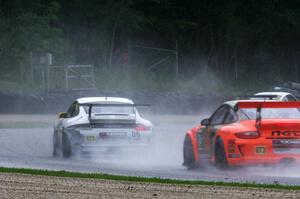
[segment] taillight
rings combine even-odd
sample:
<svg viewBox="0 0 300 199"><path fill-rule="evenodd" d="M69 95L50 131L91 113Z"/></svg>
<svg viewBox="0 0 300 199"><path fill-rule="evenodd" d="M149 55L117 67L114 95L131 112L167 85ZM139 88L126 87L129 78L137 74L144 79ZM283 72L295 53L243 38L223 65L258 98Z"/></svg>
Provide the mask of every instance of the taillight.
<svg viewBox="0 0 300 199"><path fill-rule="evenodd" d="M244 132L236 133L235 136L242 139L254 139L259 137L260 136L259 132L255 132L256 131L252 132Z"/></svg>
<svg viewBox="0 0 300 199"><path fill-rule="evenodd" d="M140 124L136 124L135 129L137 131L147 131L151 129L151 127L149 126L144 125Z"/></svg>

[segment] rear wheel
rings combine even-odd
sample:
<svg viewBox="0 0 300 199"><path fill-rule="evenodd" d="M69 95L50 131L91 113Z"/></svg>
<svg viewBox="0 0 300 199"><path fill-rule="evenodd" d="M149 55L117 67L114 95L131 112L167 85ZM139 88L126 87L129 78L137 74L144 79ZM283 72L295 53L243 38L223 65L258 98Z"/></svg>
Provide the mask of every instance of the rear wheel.
<svg viewBox="0 0 300 199"><path fill-rule="evenodd" d="M53 156L55 157L59 156L59 148L58 135L57 131L54 131L53 136Z"/></svg>
<svg viewBox="0 0 300 199"><path fill-rule="evenodd" d="M217 138L215 148L215 163L218 168L224 169L228 168L228 164L225 150L223 142L221 139L222 138Z"/></svg>
<svg viewBox="0 0 300 199"><path fill-rule="evenodd" d="M68 158L72 156L72 150L71 143L69 139L69 138L66 133L63 132L62 139L62 151L63 157Z"/></svg>
<svg viewBox="0 0 300 199"><path fill-rule="evenodd" d="M183 156L184 161L183 165L187 167L187 169L191 169L195 168L195 161L193 148L191 138L188 136L186 136L184 141Z"/></svg>

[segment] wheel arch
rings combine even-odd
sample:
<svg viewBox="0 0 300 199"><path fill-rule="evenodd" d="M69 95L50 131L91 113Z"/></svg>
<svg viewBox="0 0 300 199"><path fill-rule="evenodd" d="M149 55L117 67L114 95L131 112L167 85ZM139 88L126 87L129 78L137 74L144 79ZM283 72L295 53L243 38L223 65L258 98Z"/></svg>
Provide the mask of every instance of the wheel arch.
<svg viewBox="0 0 300 199"><path fill-rule="evenodd" d="M216 134L214 139L214 143L215 143L219 140L221 140L222 141L225 148L226 149L228 139L229 140L236 139L234 135L237 132L239 132L238 129L227 128L223 127L224 128L220 128Z"/></svg>
<svg viewBox="0 0 300 199"><path fill-rule="evenodd" d="M227 153L228 155L226 148L227 150L227 139L226 134L228 133L224 132L221 128L217 133L214 139L214 145L212 149L213 149L212 158L213 161L215 161L216 157L215 158L216 147L219 145L217 144L221 144L223 145L226 156L227 156Z"/></svg>

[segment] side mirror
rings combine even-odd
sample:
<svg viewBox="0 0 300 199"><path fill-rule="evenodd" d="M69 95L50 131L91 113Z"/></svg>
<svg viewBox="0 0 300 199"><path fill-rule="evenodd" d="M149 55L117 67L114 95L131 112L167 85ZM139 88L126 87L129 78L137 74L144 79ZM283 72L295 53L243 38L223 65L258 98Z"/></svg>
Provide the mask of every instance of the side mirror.
<svg viewBox="0 0 300 199"><path fill-rule="evenodd" d="M62 112L58 114L58 117L61 118L67 118L68 116L69 115L65 112Z"/></svg>
<svg viewBox="0 0 300 199"><path fill-rule="evenodd" d="M210 123L210 119L204 119L201 121L201 125L206 126L208 126Z"/></svg>

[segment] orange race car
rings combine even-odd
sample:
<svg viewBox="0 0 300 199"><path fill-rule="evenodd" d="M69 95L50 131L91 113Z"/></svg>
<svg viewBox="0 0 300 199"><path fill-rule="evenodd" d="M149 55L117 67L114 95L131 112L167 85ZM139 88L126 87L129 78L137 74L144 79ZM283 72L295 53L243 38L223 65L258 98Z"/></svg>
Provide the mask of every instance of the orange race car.
<svg viewBox="0 0 300 199"><path fill-rule="evenodd" d="M209 119L205 119L201 121L201 125L195 127L187 132L185 137L183 151L184 163L182 164L188 168L193 168L208 162L213 163L218 167L223 168L229 166L267 164L273 164L283 162L288 163L300 161L300 102L261 101L249 100L227 101L215 111Z"/></svg>

